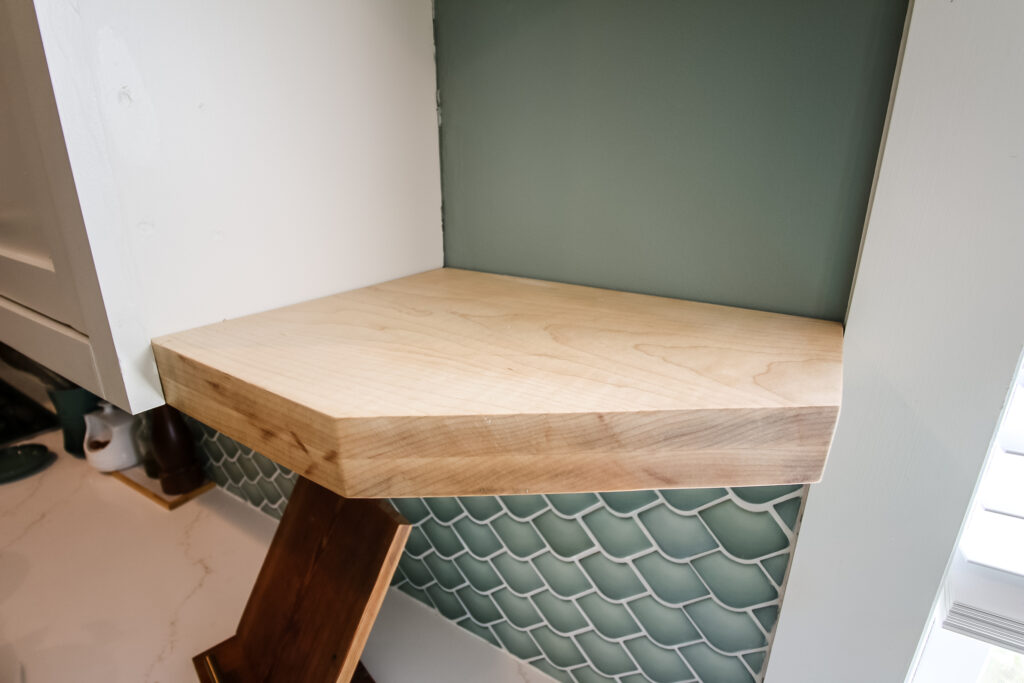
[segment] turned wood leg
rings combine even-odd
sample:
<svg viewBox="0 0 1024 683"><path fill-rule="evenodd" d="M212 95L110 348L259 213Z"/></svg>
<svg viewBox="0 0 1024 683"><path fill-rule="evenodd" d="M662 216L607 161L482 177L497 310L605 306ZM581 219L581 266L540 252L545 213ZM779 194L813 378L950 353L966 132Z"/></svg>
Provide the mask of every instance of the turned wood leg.
<svg viewBox="0 0 1024 683"><path fill-rule="evenodd" d="M348 683L351 679L407 539L411 527L386 501L344 498L300 476L269 549L234 636L192 658L200 680L206 683L269 683L302 681L312 683Z"/></svg>

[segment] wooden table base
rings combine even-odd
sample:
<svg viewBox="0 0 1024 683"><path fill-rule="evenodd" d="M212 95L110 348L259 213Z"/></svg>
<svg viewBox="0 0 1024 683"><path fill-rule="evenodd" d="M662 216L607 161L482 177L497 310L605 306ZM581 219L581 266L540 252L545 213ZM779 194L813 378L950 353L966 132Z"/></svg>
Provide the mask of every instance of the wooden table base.
<svg viewBox="0 0 1024 683"><path fill-rule="evenodd" d="M192 658L201 682L208 683L349 682L356 672L360 656L407 539L411 526L384 501L344 498L300 476L251 593L235 636Z"/></svg>

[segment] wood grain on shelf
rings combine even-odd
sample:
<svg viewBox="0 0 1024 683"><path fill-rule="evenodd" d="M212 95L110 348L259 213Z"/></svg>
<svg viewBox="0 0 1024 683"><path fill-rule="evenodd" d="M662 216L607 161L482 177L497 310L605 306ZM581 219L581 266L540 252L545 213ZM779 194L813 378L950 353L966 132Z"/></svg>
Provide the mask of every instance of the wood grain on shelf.
<svg viewBox="0 0 1024 683"><path fill-rule="evenodd" d="M678 300L453 269L442 269L156 339L153 344L168 403L344 496L361 497L557 492L811 482L820 479L838 412L841 391L842 329L839 323Z"/></svg>
<svg viewBox="0 0 1024 683"><path fill-rule="evenodd" d="M201 681L285 683L299 681L348 683L356 672L359 659L412 527L387 502L346 499L304 478L299 478L233 637L192 658Z"/></svg>

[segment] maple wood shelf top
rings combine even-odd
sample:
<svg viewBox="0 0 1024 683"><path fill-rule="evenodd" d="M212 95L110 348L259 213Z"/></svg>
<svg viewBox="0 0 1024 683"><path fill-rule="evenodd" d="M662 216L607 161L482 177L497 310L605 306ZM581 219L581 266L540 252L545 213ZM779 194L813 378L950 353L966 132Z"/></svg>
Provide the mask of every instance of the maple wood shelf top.
<svg viewBox="0 0 1024 683"><path fill-rule="evenodd" d="M374 497L596 491L810 482L820 478L837 416L841 391L842 327L838 323L679 300L453 269L438 269L390 282L158 338L153 343L167 403L345 497Z"/></svg>

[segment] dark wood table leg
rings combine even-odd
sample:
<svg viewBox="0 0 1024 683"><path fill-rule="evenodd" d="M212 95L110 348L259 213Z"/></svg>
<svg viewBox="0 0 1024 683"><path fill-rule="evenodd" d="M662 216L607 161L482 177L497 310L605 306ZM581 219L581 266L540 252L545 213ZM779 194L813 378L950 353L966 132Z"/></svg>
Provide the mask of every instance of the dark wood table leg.
<svg viewBox="0 0 1024 683"><path fill-rule="evenodd" d="M201 682L210 683L349 682L355 674L360 656L407 539L411 526L385 501L344 498L300 476L233 637L192 658Z"/></svg>

